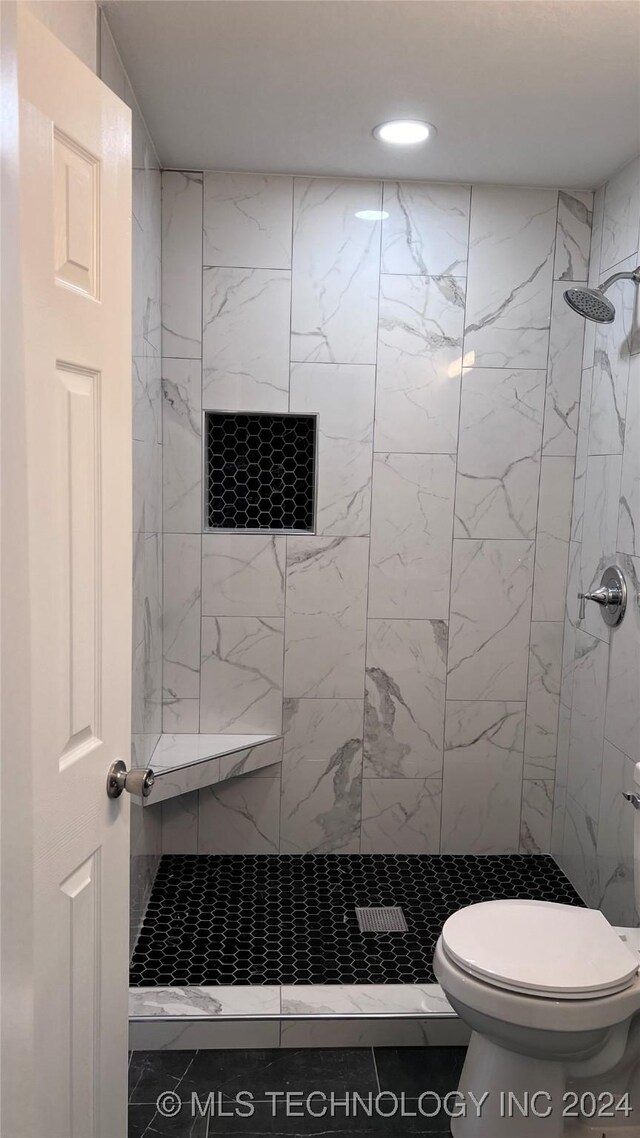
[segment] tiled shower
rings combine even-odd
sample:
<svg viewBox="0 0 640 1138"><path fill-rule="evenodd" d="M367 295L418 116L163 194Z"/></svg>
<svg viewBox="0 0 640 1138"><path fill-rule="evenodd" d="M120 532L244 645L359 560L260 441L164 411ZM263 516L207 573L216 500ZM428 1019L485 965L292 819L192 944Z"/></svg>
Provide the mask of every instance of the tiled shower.
<svg viewBox="0 0 640 1138"><path fill-rule="evenodd" d="M224 778L132 810L133 942L161 866L145 932L168 897L181 896L180 922L198 921L179 890L193 877L233 894L240 930L250 908L290 895L295 910L306 890L390 905L410 889L412 872L430 883L422 901L435 906L510 892L580 901L547 855L551 854L583 899L617 923L633 923L632 822L621 795L640 756L638 733L640 467L634 370L640 352L634 291L618 291L616 323L594 329L570 311L561 298L568 282L593 282L639 259L640 161L626 168L595 194L562 189L275 176L161 169L105 26L102 39L103 75L134 106L134 753L143 766L161 744L178 754L203 736L270 740L260 763L231 758ZM294 420L314 424L295 461L302 463L291 512L264 506L239 434L294 430ZM607 631L595 610L577 618L577 591L596 585L610 561L623 567L634 599L622 629ZM212 479L212 423L228 435ZM350 982L386 982L373 961L357 962L367 978ZM266 972L259 1007L273 1011ZM270 453L276 491L288 482ZM242 976L261 967L245 953ZM318 1010L327 1005L327 988L318 989ZM445 884L461 873L458 893Z"/></svg>

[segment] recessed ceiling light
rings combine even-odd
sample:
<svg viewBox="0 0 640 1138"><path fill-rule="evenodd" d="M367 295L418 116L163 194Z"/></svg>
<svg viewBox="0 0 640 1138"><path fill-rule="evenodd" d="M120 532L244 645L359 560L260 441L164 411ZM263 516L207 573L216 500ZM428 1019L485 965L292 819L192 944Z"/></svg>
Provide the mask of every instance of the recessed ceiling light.
<svg viewBox="0 0 640 1138"><path fill-rule="evenodd" d="M355 217L362 220L375 222L384 220L389 217L389 212L382 210L363 210L355 212Z"/></svg>
<svg viewBox="0 0 640 1138"><path fill-rule="evenodd" d="M374 127L373 136L384 142L400 145L413 145L423 142L436 133L435 128L427 122L416 120L392 120Z"/></svg>

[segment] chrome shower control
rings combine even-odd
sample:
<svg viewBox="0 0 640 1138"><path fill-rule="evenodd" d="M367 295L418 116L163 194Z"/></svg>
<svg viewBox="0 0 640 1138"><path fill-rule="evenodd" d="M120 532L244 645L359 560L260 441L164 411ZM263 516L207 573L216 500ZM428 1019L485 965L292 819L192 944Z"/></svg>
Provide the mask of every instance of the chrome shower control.
<svg viewBox="0 0 640 1138"><path fill-rule="evenodd" d="M624 797L628 802L632 804L635 810L640 810L640 796L633 792L622 792Z"/></svg>
<svg viewBox="0 0 640 1138"><path fill-rule="evenodd" d="M125 763L121 760L116 760L109 769L107 780L107 794L109 798L117 799L125 789L128 793L145 798L149 796L155 781L155 773L149 768L140 768L127 771Z"/></svg>
<svg viewBox="0 0 640 1138"><path fill-rule="evenodd" d="M583 593L579 592L577 596L580 600L579 619L584 620L586 612L586 601L591 601L601 606L601 614L606 624L611 627L617 626L622 620L625 614L627 602L627 588L625 579L620 569L615 566L610 566L604 571L599 588L591 592Z"/></svg>

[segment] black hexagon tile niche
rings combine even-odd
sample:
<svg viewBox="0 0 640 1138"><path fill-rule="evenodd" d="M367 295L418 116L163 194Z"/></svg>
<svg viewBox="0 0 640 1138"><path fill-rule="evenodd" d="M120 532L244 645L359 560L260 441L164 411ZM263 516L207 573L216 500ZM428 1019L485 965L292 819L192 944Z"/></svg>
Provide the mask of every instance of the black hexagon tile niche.
<svg viewBox="0 0 640 1138"><path fill-rule="evenodd" d="M163 856L131 964L131 983L136 986L429 983L434 980L431 966L434 947L445 919L459 908L478 901L506 898L526 898L582 905L580 897L550 856L536 855L344 855L311 855ZM408 928L404 933L366 933L359 930L356 909L379 906L401 906Z"/></svg>
<svg viewBox="0 0 640 1138"><path fill-rule="evenodd" d="M204 484L206 491L205 516L207 528L214 531L285 532L313 532L315 519L316 415L252 413L207 412L205 416L206 468Z"/></svg>

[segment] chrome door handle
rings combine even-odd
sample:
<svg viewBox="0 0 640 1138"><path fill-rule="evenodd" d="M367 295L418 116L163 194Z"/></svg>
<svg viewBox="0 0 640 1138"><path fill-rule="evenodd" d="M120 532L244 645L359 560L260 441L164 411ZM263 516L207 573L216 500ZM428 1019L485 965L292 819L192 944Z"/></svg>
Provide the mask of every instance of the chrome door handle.
<svg viewBox="0 0 640 1138"><path fill-rule="evenodd" d="M117 799L125 790L131 794L145 798L149 796L155 781L155 773L149 768L135 768L128 771L123 760L116 760L109 769L107 779L107 794L110 799Z"/></svg>

